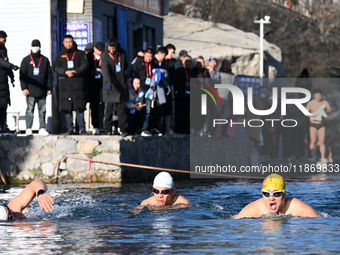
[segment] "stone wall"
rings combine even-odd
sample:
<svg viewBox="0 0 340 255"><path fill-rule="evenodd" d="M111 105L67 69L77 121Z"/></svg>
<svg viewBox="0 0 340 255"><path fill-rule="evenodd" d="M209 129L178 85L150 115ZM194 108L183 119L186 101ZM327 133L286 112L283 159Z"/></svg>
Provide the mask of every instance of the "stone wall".
<svg viewBox="0 0 340 255"><path fill-rule="evenodd" d="M38 177L49 182L53 174L53 181L60 182L66 180L74 182L89 182L89 161L70 158L57 164L58 160L67 155L102 161L118 162L174 169L190 170L190 136L156 137L132 137L122 138L118 136L65 136L51 135L47 137L29 136L18 136L0 136L1 170L7 182L12 183L27 183ZM90 164L94 168L90 172L92 182L136 182L151 181L157 172L156 170L123 166L95 162ZM208 138L226 144L230 143L233 151L223 153L223 158L230 158L231 162L235 163L235 154L242 155L243 160L250 160L249 143L245 142L238 143L237 139L225 138ZM191 178L189 174L177 173L173 175L175 179ZM204 146L206 138L200 139L198 147ZM53 170L55 165L57 165L54 175ZM239 144L236 151L235 143Z"/></svg>

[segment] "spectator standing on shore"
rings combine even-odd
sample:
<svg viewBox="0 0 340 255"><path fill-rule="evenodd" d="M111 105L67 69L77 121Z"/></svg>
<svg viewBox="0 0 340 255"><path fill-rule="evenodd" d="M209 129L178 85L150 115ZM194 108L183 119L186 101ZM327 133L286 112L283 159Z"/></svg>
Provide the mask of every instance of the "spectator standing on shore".
<svg viewBox="0 0 340 255"><path fill-rule="evenodd" d="M176 79L175 82L175 133L182 134L190 134L190 78L195 77L191 69L192 60L191 56L187 55L183 57L183 67L176 69L175 74Z"/></svg>
<svg viewBox="0 0 340 255"><path fill-rule="evenodd" d="M126 103L126 106L128 110L127 127L127 132L132 135L139 134L140 134L142 127L143 124L142 113L141 111L145 104L143 104L144 100L144 93L140 85L140 79L136 77L128 80L129 99Z"/></svg>
<svg viewBox="0 0 340 255"><path fill-rule="evenodd" d="M210 76L211 78L216 80L220 80L220 72L218 71L216 71L217 62L217 58L212 56L212 57L209 58L208 68L209 70Z"/></svg>
<svg viewBox="0 0 340 255"><path fill-rule="evenodd" d="M171 119L173 112L173 94L172 92L174 88L173 86L175 77L174 76L176 59L174 57L176 49L175 45L169 44L165 46L168 51L168 53L165 58L164 65L165 68L168 72L169 85L169 89L172 91L166 95L166 102L164 106L163 107L163 122L164 134L166 135L170 135L174 133L171 129Z"/></svg>
<svg viewBox="0 0 340 255"><path fill-rule="evenodd" d="M7 124L7 106L10 105L10 92L8 82L8 77L10 77L12 84L14 88L14 75L12 71L13 70L15 71L19 69L19 67L9 62L9 59L7 54L7 50L5 46L7 38L7 33L1 30L0 33L0 129L1 133L8 133L9 131Z"/></svg>
<svg viewBox="0 0 340 255"><path fill-rule="evenodd" d="M304 68L301 72L300 76L298 77L297 78L295 82L295 87L304 88L310 91L311 92L313 88L313 83L311 78L310 80L309 72L307 68ZM305 117L305 120L306 126L304 130L305 132L304 138L307 142L307 144L310 144L310 124L309 119L306 115ZM309 158L313 157L311 156L311 152L309 149L309 145L307 148L307 157ZM300 94L301 97L304 95Z"/></svg>
<svg viewBox="0 0 340 255"><path fill-rule="evenodd" d="M149 47L145 52L143 61L137 61L136 64L135 69L134 76L139 78L140 80L141 86L144 93L145 95L148 90L149 90L152 78L152 71L155 66L153 60L152 62L153 56L153 50ZM151 109L151 102L146 99L145 97L145 102L146 106L143 110L143 117L144 121L141 135L144 136L151 136L151 130L147 129L149 128L149 124L148 122L150 117Z"/></svg>
<svg viewBox="0 0 340 255"><path fill-rule="evenodd" d="M72 111L76 111L76 118L79 128L79 135L87 135L85 128L84 112L86 108L85 84L84 77L89 65L85 55L85 52L77 49L77 45L74 41L72 35L64 35L62 51L57 54L53 67L53 69L59 76L59 111L64 111L67 127L67 132L69 135L73 134L74 130L73 118Z"/></svg>
<svg viewBox="0 0 340 255"><path fill-rule="evenodd" d="M195 93L190 95L191 97L191 113L193 117L194 115L194 121L192 121L191 126L197 134L202 135L206 132L207 124L206 122L207 116L201 114L201 109L198 107L196 107L192 104L195 102L200 102L202 94L206 93L201 90L196 90ZM205 67L205 61L203 57L204 56L198 56L195 62L195 66L193 68L193 77L198 79L199 83L195 83L195 89L197 88L204 88L203 84L207 83L209 78L210 78L209 70ZM213 108L209 107L209 111Z"/></svg>
<svg viewBox="0 0 340 255"><path fill-rule="evenodd" d="M174 68L177 69L183 67L183 61L184 57L188 55L188 51L186 50L182 50L179 52L179 56L177 60L174 65Z"/></svg>
<svg viewBox="0 0 340 255"><path fill-rule="evenodd" d="M93 128L93 135L99 135L99 130L103 128L103 119L104 111L102 101L102 87L103 81L102 76L102 72L101 68L102 64L101 55L104 50L105 46L102 42L97 42L93 48L94 52L86 55L89 63L88 84L88 99L90 103L91 115L92 124Z"/></svg>
<svg viewBox="0 0 340 255"><path fill-rule="evenodd" d="M232 108L233 104L233 98L231 94L228 90L224 89L217 89L218 93L219 94L222 101L223 108L221 105L218 105L218 109L220 118L230 120L231 119L234 121L236 121L238 117L232 114L233 110ZM224 59L221 64L221 66L219 72L220 72L221 84L225 84L234 85L236 86L236 78L234 73L232 73L230 63L227 59ZM229 121L227 127L227 129L223 129L220 135L223 136L236 137L237 135L236 125L230 126L230 121ZM219 133L218 130L217 133Z"/></svg>
<svg viewBox="0 0 340 255"><path fill-rule="evenodd" d="M139 49L137 52L137 55L128 66L127 71L127 78L133 78L133 74L135 73L136 62L141 61L143 61L144 57L144 51L143 49Z"/></svg>
<svg viewBox="0 0 340 255"><path fill-rule="evenodd" d="M128 66L128 62L126 52L121 48L117 38L110 38L107 42L107 50L104 51L102 55L102 64L103 86L103 102L105 103L104 120L104 127L107 134L112 135L113 119L114 110L116 110L118 119L118 126L120 130L122 136L126 136L126 124L127 116L125 110L125 102L128 101L128 91L127 84L126 71Z"/></svg>
<svg viewBox="0 0 340 255"><path fill-rule="evenodd" d="M45 115L46 117L46 95L51 94L52 88L52 78L50 62L45 56L41 54L41 44L39 40L33 40L31 44L31 53L22 60L20 70L20 74L21 88L26 99L27 104L26 115L26 135L32 135L32 129L34 113L35 104L39 105L38 106L39 118L39 130L38 134L42 136L46 136L50 134L46 130Z"/></svg>
<svg viewBox="0 0 340 255"><path fill-rule="evenodd" d="M164 62L165 58L168 53L167 49L164 47L159 47L156 52L152 61L152 79L155 80L160 80L160 82L155 81L155 83L151 82L148 93L149 92L153 93L153 98L151 101L148 96L145 98L146 110L146 117L143 126L143 130L149 130L154 135L161 135L161 117L163 106L166 101L165 92L164 94L164 89L166 89L167 94L170 94L170 89L168 85L168 72L166 71ZM154 75L156 68L160 71L160 75L159 79Z"/></svg>

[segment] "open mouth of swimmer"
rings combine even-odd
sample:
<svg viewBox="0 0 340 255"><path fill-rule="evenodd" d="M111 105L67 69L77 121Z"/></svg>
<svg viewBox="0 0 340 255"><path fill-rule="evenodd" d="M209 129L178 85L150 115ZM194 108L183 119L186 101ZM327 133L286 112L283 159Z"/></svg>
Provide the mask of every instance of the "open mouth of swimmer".
<svg viewBox="0 0 340 255"><path fill-rule="evenodd" d="M274 209L275 211L277 207L275 202L272 202L268 205L270 205L270 209L274 211Z"/></svg>

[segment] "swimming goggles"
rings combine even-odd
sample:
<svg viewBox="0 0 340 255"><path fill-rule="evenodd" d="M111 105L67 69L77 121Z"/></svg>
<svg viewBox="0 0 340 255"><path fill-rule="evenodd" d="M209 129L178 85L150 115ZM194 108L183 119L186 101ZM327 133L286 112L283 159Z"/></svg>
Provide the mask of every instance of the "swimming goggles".
<svg viewBox="0 0 340 255"><path fill-rule="evenodd" d="M164 190L160 191L156 189L153 189L153 193L157 194L162 193L160 194L166 195L170 193L172 189Z"/></svg>
<svg viewBox="0 0 340 255"><path fill-rule="evenodd" d="M268 191L262 191L262 194L266 197L268 197L272 195L272 196L277 197L281 197L285 191L285 190L281 191L275 191L272 193L271 193Z"/></svg>

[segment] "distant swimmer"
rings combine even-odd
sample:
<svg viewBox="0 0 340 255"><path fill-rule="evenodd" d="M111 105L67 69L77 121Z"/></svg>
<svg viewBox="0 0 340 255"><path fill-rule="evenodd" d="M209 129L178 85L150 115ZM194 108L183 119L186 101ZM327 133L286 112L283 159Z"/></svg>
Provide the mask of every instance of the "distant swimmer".
<svg viewBox="0 0 340 255"><path fill-rule="evenodd" d="M0 206L0 220L15 220L24 219L23 211L29 204L33 200L35 196L37 196L39 205L41 209L47 212L51 212L54 208L54 201L52 197L46 192L47 188L44 182L40 179L36 179L29 184L19 195L14 198L7 204Z"/></svg>
<svg viewBox="0 0 340 255"><path fill-rule="evenodd" d="M310 118L310 143L309 148L311 152L312 158L315 161L315 155L316 149L315 144L318 139L318 143L321 157L321 162L325 163L328 161L325 157L326 148L325 145L325 119L332 111L330 104L326 100L322 100L322 90L318 89L313 90L313 95L314 99L308 102L306 109L313 115Z"/></svg>
<svg viewBox="0 0 340 255"><path fill-rule="evenodd" d="M245 206L237 216L235 216L235 219L246 218L258 218L264 216L269 216L282 214L287 215L298 217L322 217L315 210L305 203L298 199L294 198L287 197L285 188L285 184L284 180L280 175L276 174L272 174L264 179L262 186L262 195L263 197Z"/></svg>
<svg viewBox="0 0 340 255"><path fill-rule="evenodd" d="M154 178L153 187L153 196L149 198L144 200L139 206L134 208L133 212L137 212L141 210L145 206L151 207L156 210L163 209L174 209L181 208L185 207L191 203L184 197L180 195L175 194L175 190L174 183L172 176L167 172L161 172ZM171 208L168 206L173 206Z"/></svg>

